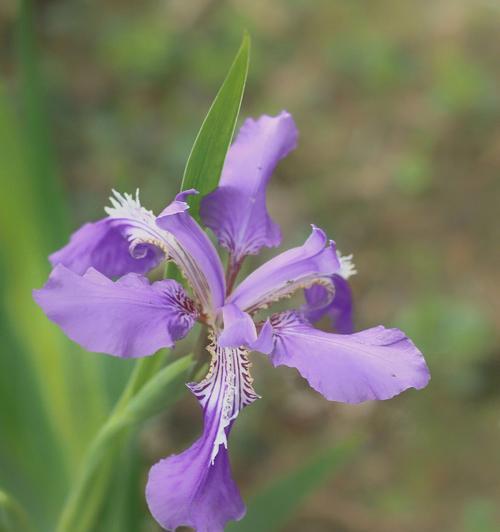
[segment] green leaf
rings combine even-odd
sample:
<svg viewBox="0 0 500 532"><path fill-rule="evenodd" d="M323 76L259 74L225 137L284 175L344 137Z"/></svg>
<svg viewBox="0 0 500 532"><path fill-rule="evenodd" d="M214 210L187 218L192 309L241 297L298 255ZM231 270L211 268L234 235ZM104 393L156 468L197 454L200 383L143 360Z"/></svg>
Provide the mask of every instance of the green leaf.
<svg viewBox="0 0 500 532"><path fill-rule="evenodd" d="M61 180L58 171L52 140L50 118L47 112L45 84L39 58L37 34L35 26L37 5L33 0L21 0L17 25L17 51L19 60L21 107L22 111L19 125L22 137L27 175L31 195L34 199L30 218L39 228L40 255L38 259L45 272L48 267L47 254L51 253L67 240L69 229L69 218ZM89 355L65 339L66 348L63 354L62 369L67 368L69 387L78 386L82 392L76 395L71 392L65 399L75 418L74 412L82 413L72 428L78 439L72 446L72 451L78 460L90 436L94 434L108 410L106 403L102 376L103 360ZM17 205L18 211L26 216L21 205ZM41 379L47 379L47 375L42 375Z"/></svg>
<svg viewBox="0 0 500 532"><path fill-rule="evenodd" d="M115 466L112 482L109 489L105 507L99 518L99 523L94 532L136 532L142 529L142 522L147 511L144 497L140 495L138 491L143 481L144 463L140 458L142 454L137 435L133 435L125 443Z"/></svg>
<svg viewBox="0 0 500 532"><path fill-rule="evenodd" d="M27 516L20 504L4 491L0 490L0 532L28 532L32 530Z"/></svg>
<svg viewBox="0 0 500 532"><path fill-rule="evenodd" d="M107 410L100 371L101 364L94 355L82 355L44 315L32 300L31 291L45 282L49 271L47 255L67 235L65 211L50 144L50 133L44 104L43 81L39 72L31 1L23 0L20 4L17 23L17 48L20 79L17 106L8 97L0 81L0 185L5 194L0 195L0 270L7 281L2 288L2 314L8 333L18 352L15 369L12 360L13 354L5 350L0 356L0 373L18 385L9 392L9 405L26 405L36 405L38 416L20 415L15 424L8 425L10 439L17 442L13 449L2 445L0 462L10 462L8 476L2 472L2 481L12 488L26 469L26 484L22 494L24 504L25 494L32 490L39 493L37 509L29 506L40 528L59 501L54 492L64 493L64 484L81 457L90 435L95 433ZM29 450L42 434L51 434L53 453L41 446L34 455ZM8 431L4 421L8 413L5 407L0 414L0 425ZM49 458L49 453L57 457L58 465ZM20 464L15 455L25 456ZM50 474L50 487L45 481Z"/></svg>
<svg viewBox="0 0 500 532"><path fill-rule="evenodd" d="M164 410L176 401L185 389L184 383L192 364L192 356L186 356L168 365L147 382L128 402L120 401L117 408L102 428L91 445L82 465L81 473L70 493L59 523L58 532L87 532L94 529L112 477L112 471L123 444L133 427Z"/></svg>
<svg viewBox="0 0 500 532"><path fill-rule="evenodd" d="M32 188L32 192L38 199L36 207L39 215L38 222L45 228L43 242L46 246L46 253L53 251L54 247L62 244L67 235L68 229L68 218L61 183L57 174L55 157L51 140L49 118L46 112L44 82L40 71L34 17L33 0L21 0L17 25L17 48L20 79L20 92L22 107L22 118L21 127L25 144L30 147L26 151L26 162L30 175L30 184Z"/></svg>
<svg viewBox="0 0 500 532"><path fill-rule="evenodd" d="M199 195L189 198L190 214L198 219L200 199L215 188L219 181L225 158L233 136L246 82L249 64L250 44L250 37L245 33L242 43L234 61L201 126L188 159L184 173L181 188L183 190L194 188L199 191Z"/></svg>
<svg viewBox="0 0 500 532"><path fill-rule="evenodd" d="M275 532L283 527L294 514L303 500L317 489L337 471L356 455L360 448L362 442L358 439L352 439L326 451L314 457L296 470L282 477L261 491L250 500L247 513L241 522L231 522L225 529L229 532Z"/></svg>
<svg viewBox="0 0 500 532"><path fill-rule="evenodd" d="M32 176L27 167L27 153L20 127L18 116L14 115L12 102L8 101L0 85L0 187L5 193L0 195L0 270L5 281L0 288L2 297L0 313L11 344L16 352L4 350L0 354L0 373L9 381L9 390L3 389L9 397L0 412L2 435L0 462L8 466L1 469L2 482L21 498L26 506L30 497L29 511L42 529L50 521L63 493L68 471L79 458L79 452L86 442L79 429L85 416L78 417L73 409L72 398L76 395L83 399L87 394L75 394L70 376L76 379L82 373L70 370L74 353L67 353L69 343L33 302L31 295L32 288L42 286L48 275L44 230L40 223L39 198L32 188ZM12 423L6 420L10 410L18 407L18 416ZM41 445L33 455L34 439ZM19 486L19 478L24 478L25 488ZM33 491L40 494L35 498L29 496ZM39 414L33 418L30 413L35 411ZM6 334L1 337L7 345ZM51 481L48 486L46 480L50 475Z"/></svg>

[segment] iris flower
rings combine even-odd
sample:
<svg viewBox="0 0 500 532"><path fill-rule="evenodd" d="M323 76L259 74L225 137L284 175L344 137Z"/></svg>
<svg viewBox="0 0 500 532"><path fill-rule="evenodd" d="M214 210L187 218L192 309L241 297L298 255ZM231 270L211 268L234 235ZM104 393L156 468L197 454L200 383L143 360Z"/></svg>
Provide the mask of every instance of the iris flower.
<svg viewBox="0 0 500 532"><path fill-rule="evenodd" d="M350 403L388 399L409 388L423 389L429 380L429 372L422 354L401 330L379 326L352 334L351 293L346 279L356 271L349 257L342 257L320 227L314 227L303 245L280 253L237 283L238 273L245 257L259 252L264 247L277 247L281 240L281 230L268 214L265 191L276 164L297 146L297 130L291 115L284 111L277 116L246 120L228 153L218 188L201 200L201 219L228 253L226 273L214 245L200 225L190 215L186 198L196 190L184 190L157 216L140 204L139 197L114 193L104 219L83 226L71 236L70 243L49 257L54 268L44 288L34 291L34 298L50 319L60 326L66 335L86 349L125 358L148 356L184 337L197 321L209 328L211 366L202 382L187 384L201 405L204 425L201 437L185 452L165 458L151 468L145 494L152 516L168 531L184 524L206 532L222 531L227 520L241 520L246 509L231 474L227 448L231 428L242 409L258 399L250 372L249 351L265 353L273 365L295 367L312 388L329 400ZM187 281L188 292L176 280L166 279L151 283L144 275L165 260L173 260ZM300 290L305 290L305 305L299 309L270 314L259 320L260 311ZM338 333L320 331L311 323L329 315Z"/></svg>

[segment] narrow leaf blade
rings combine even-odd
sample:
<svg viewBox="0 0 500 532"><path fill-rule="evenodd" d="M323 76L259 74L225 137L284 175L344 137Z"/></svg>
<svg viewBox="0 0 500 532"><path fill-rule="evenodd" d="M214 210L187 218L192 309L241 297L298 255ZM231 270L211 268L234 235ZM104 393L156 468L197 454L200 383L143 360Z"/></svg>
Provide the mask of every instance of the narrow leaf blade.
<svg viewBox="0 0 500 532"><path fill-rule="evenodd" d="M200 199L215 188L219 181L225 158L233 136L245 87L248 72L250 49L250 37L245 33L241 46L229 71L206 116L197 136L187 162L181 186L182 190L193 188L198 190L200 194L189 199L191 215L198 219Z"/></svg>
<svg viewBox="0 0 500 532"><path fill-rule="evenodd" d="M132 434L139 424L172 405L185 390L185 382L192 364L192 356L186 356L166 366L153 377L125 403L120 401L119 407L102 428L90 447L81 468L80 475L70 493L59 522L57 532L86 532L94 529L106 497L116 460L127 436Z"/></svg>
<svg viewBox="0 0 500 532"><path fill-rule="evenodd" d="M22 530L28 532L32 529L26 513L19 503L12 497L4 491L0 490L0 532L18 532Z"/></svg>

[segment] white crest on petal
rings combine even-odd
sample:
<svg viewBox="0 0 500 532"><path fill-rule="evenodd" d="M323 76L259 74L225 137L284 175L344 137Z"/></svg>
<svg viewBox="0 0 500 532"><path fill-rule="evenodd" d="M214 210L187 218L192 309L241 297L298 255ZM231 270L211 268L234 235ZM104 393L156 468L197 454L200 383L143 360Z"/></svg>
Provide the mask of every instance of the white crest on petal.
<svg viewBox="0 0 500 532"><path fill-rule="evenodd" d="M113 195L109 198L111 206L104 209L109 218L122 222L124 232L130 244L130 253L135 257L140 258L140 254L135 251L138 246L149 244L161 249L164 254L168 256L172 238L169 234L157 226L155 214L141 205L139 195L139 189L136 190L135 197L127 193L122 194L113 189L112 191Z"/></svg>
<svg viewBox="0 0 500 532"><path fill-rule="evenodd" d="M212 342L207 348L212 357L210 370L205 378L199 383L193 383L188 385L199 401L203 409L208 412L207 416L215 418L216 425L211 460L213 465L221 444L227 449L227 437L226 430L236 418L241 410L259 398L252 386L253 380L250 374L250 363L248 359L248 351L242 348L224 348L217 345L212 336Z"/></svg>
<svg viewBox="0 0 500 532"><path fill-rule="evenodd" d="M152 211L147 209L141 205L139 195L139 189L136 189L135 197L127 193L122 194L113 189L112 190L112 196L108 199L113 207L105 207L105 211L111 218L130 219L141 221L145 223L150 223L155 221L155 217Z"/></svg>
<svg viewBox="0 0 500 532"><path fill-rule="evenodd" d="M340 264L340 275L346 280L357 273L356 267L353 261L353 254L342 256L340 252L337 249L337 256L339 260Z"/></svg>
<svg viewBox="0 0 500 532"><path fill-rule="evenodd" d="M171 260L176 263L184 277L190 285L201 306L208 315L211 305L210 288L203 272L187 251L171 233L158 226L155 214L141 205L139 196L139 192L137 188L135 196L127 193L122 194L114 190L110 200L111 206L104 208L107 214L121 229L123 234L128 240L130 254L136 258L142 258L147 251L146 246L153 246L161 250L167 260Z"/></svg>

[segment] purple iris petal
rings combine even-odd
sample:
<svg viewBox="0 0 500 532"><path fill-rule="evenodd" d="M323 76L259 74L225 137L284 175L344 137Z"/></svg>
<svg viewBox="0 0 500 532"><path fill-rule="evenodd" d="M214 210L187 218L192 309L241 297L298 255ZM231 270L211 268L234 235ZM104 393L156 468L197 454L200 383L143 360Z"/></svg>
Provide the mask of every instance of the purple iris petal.
<svg viewBox="0 0 500 532"><path fill-rule="evenodd" d="M188 190L178 194L173 202L160 214L156 220L158 227L170 234L173 238L168 247L169 254L183 272L190 283L204 310L212 319L215 311L224 305L225 283L223 268L219 257L213 245L207 235L193 218L186 211L190 208L184 200L187 195L198 193L194 190Z"/></svg>
<svg viewBox="0 0 500 532"><path fill-rule="evenodd" d="M214 464L210 464L210 433L205 434L187 450L178 455L173 455L160 461L151 468L146 491L146 497L150 511L158 523L166 530L173 530L182 525L193 527L199 532L222 532L227 521L241 519L245 513L245 506L242 500L237 486L232 478L228 454L225 448L221 449L215 459Z"/></svg>
<svg viewBox="0 0 500 532"><path fill-rule="evenodd" d="M308 287L317 282L324 282L331 286L330 277L339 270L340 264L332 241L327 245L327 239L325 233L320 229L313 226L312 233L303 245L284 252L267 262L252 273L240 284L228 298L228 302L236 304L242 310L252 312L282 298L290 295L298 289Z"/></svg>
<svg viewBox="0 0 500 532"><path fill-rule="evenodd" d="M268 353L272 347L273 337L270 322L267 322L262 326L259 335L257 329L252 319L248 313L241 311L235 304L227 304L222 309L224 325L224 329L219 337L219 345L222 347L235 347L244 346L250 349Z"/></svg>
<svg viewBox="0 0 500 532"><path fill-rule="evenodd" d="M132 257L130 250L130 244L127 237L127 231L130 223L126 220L116 220L109 218L105 218L93 223L87 223L73 233L68 244L59 250L50 255L49 259L52 265L62 264L80 275L86 272L89 267L93 267L105 275L111 277L120 276L130 272L145 273L155 267L163 257L161 250L147 244L143 245L141 252Z"/></svg>
<svg viewBox="0 0 500 532"><path fill-rule="evenodd" d="M222 532L227 521L241 519L245 512L245 507L241 499L238 489L232 478L227 451L227 440L231 427L239 412L258 398L253 389L246 352L237 348L223 348L217 345L209 347L213 357L210 372L201 383L188 385L198 399L204 413L204 428L202 436L189 449L178 455L173 455L155 464L151 469L146 489L146 498L151 512L160 525L168 530L173 530L182 525L194 527L197 531L210 532Z"/></svg>
<svg viewBox="0 0 500 532"><path fill-rule="evenodd" d="M235 304L228 304L222 308L224 325L224 329L219 338L219 344L223 347L236 347L244 345L248 345L256 341L257 337L257 333L255 325L250 315L242 311Z"/></svg>
<svg viewBox="0 0 500 532"><path fill-rule="evenodd" d="M172 280L165 280L150 284L146 278L134 273L130 273L114 282L91 267L82 277L60 264L54 268L46 284L42 289L34 291L34 298L50 319L59 325L70 338L88 350L123 357L137 357L150 355L163 347L171 347L175 341L185 336L193 325L197 315L193 302L187 297L181 285Z"/></svg>
<svg viewBox="0 0 500 532"><path fill-rule="evenodd" d="M324 395L327 399L349 403L357 403L368 400L390 398L411 387L420 389L426 386L430 378L429 371L421 353L402 331L379 326L353 334L347 335L328 333L315 329L298 314L293 311L273 316L271 320L275 334L275 345L270 357L274 366L284 365L296 368L315 390Z"/></svg>
<svg viewBox="0 0 500 532"><path fill-rule="evenodd" d="M235 141L228 152L218 188L202 200L200 213L203 221L216 235L220 244L231 252L234 261L238 261L247 254L256 254L263 246L272 247L279 245L281 238L280 228L269 216L266 205L266 189L270 178L278 162L296 147L298 131L290 114L284 111L275 117L263 116L256 120L246 119Z"/></svg>
<svg viewBox="0 0 500 532"><path fill-rule="evenodd" d="M332 281L334 288L334 295L333 299L325 286L317 284L305 290L306 304L304 308L304 313L307 319L313 323L318 321L324 316L328 316L335 331L342 334L349 334L353 332L353 320L352 315L353 311L352 294L348 281L336 273L332 277Z"/></svg>

